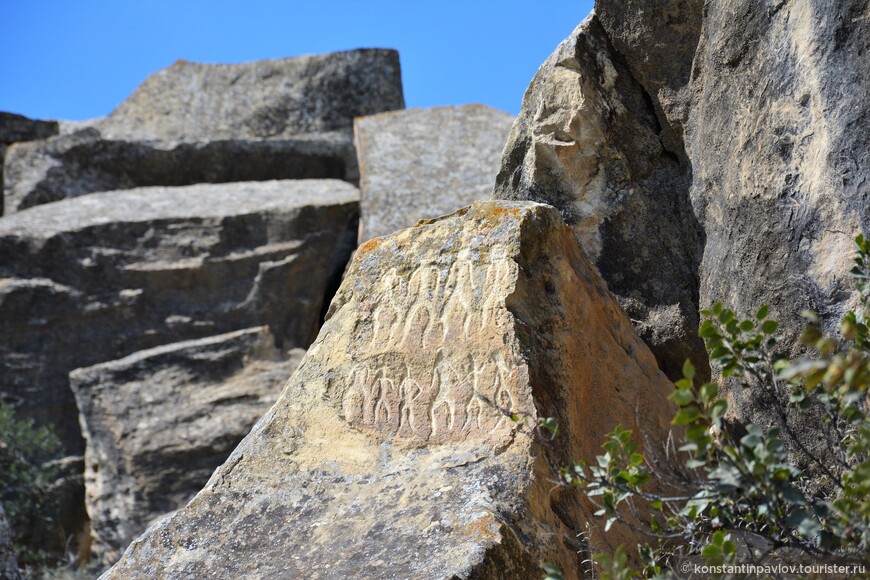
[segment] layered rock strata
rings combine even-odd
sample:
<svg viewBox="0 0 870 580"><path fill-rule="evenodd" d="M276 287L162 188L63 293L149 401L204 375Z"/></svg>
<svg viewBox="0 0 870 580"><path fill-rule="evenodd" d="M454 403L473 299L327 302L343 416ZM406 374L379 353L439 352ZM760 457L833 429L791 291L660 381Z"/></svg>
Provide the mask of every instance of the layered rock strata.
<svg viewBox="0 0 870 580"><path fill-rule="evenodd" d="M146 79L135 92L106 118L66 126L65 134L45 141L16 145L7 152L5 184L6 206L8 212L87 193L147 186L311 178L332 178L357 181L358 173L352 138L354 117L404 108L398 54L395 50L364 49L320 55L228 65L200 64L180 61Z"/></svg>
<svg viewBox="0 0 870 580"><path fill-rule="evenodd" d="M72 371L70 381L80 412L80 419L86 442L85 463L86 503L91 524L92 554L99 562L113 564L128 544L145 530L149 522L186 504L274 402L304 354L304 350L294 348L289 357L277 348L268 327L256 327L212 337L172 344L134 353L122 359Z"/></svg>
<svg viewBox="0 0 870 580"><path fill-rule="evenodd" d="M52 424L71 453L83 451L75 403L66 374L73 369L115 359L150 347L267 324L280 348L305 347L315 338L324 304L335 287L355 242L358 213L358 192L353 186L333 179L187 186L178 188L144 188L87 195L12 214L0 220L0 325L5 330L0 345L0 395L18 402L20 410L43 424Z"/></svg>
<svg viewBox="0 0 870 580"><path fill-rule="evenodd" d="M499 165L499 160L513 121L512 115L481 105L466 105L390 112L356 119L354 124L356 145L360 170L361 207L360 241L389 234L415 224L417 220L450 213L475 201L489 197Z"/></svg>
<svg viewBox="0 0 870 580"><path fill-rule="evenodd" d="M372 578L537 577L541 561L559 564L569 578L580 569L585 547L577 537L591 516L576 494L553 487L554 469L577 457L593 458L604 434L618 421L658 440L667 430L669 383L554 209L535 203L479 202L466 209L360 246L321 331L279 399L188 506L156 525L131 545L105 578L196 576L220 578L244 577ZM540 417L555 417L564 433L550 442L534 429ZM622 533L600 541L633 542Z"/></svg>

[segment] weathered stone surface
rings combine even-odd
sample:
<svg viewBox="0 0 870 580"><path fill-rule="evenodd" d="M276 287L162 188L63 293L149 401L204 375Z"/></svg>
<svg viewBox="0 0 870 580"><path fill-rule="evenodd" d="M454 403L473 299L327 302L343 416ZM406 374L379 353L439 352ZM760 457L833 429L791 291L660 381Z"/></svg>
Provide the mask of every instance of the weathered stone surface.
<svg viewBox="0 0 870 580"><path fill-rule="evenodd" d="M667 149L686 158L681 141L691 95L688 89L693 60L701 31L703 0L670 0L653 4L647 0L596 0L594 13L605 31L613 52L623 59L632 76L644 89L662 127L659 135Z"/></svg>
<svg viewBox="0 0 870 580"><path fill-rule="evenodd" d="M7 211L15 211L43 203L93 192L157 185L184 185L205 182L314 178L335 178L356 181L358 174L352 138L353 117L404 108L398 56L395 50L364 49L320 55L228 65L199 64L181 61L149 77L128 99L106 118L70 126L71 132L43 142L18 145L8 150L5 183Z"/></svg>
<svg viewBox="0 0 870 580"><path fill-rule="evenodd" d="M0 504L0 579L7 580L17 580L19 576L16 551L13 544L12 532L2 504Z"/></svg>
<svg viewBox="0 0 870 580"><path fill-rule="evenodd" d="M866 0L789 2L672 0L651 4L642 0L599 0L593 13L541 68L530 87L504 157L495 196L549 201L558 206L649 345L672 378L685 355L704 356L695 335L698 309L719 300L746 315L767 302L785 335L784 347L795 355L803 308L817 311L832 332L852 297L847 277L854 235L870 231L868 206L870 141L870 61L865 57L870 35ZM731 393L737 417L764 425L780 421L760 393L749 390ZM810 412L792 418L806 446L824 448Z"/></svg>
<svg viewBox="0 0 870 580"><path fill-rule="evenodd" d="M0 112L0 216L4 215L4 207L2 191L4 180L3 175L4 159L7 146L13 143L47 138L57 134L59 130L57 122L30 119L21 115L5 112Z"/></svg>
<svg viewBox="0 0 870 580"><path fill-rule="evenodd" d="M360 242L415 225L418 220L450 213L475 201L489 197L499 165L499 160L513 121L509 114L482 105L464 105L392 112L356 119L354 124L356 145L360 169L361 206Z"/></svg>
<svg viewBox="0 0 870 580"><path fill-rule="evenodd" d="M852 294L848 273L854 253L852 240L858 232L870 233L870 79L868 3L864 0L820 1L769 4L758 0L740 0L726 4L710 3L705 8L703 29L693 74L695 96L686 132L687 149L693 165L692 201L706 232L707 240L700 268L700 294L702 307L719 300L745 314L768 302L786 337L786 346L793 346L803 323L798 314L805 308L819 312L830 330L835 330ZM767 402L758 399L759 392L732 392L740 417L764 424L777 420ZM803 413L805 443L822 445L822 438L813 435L813 417Z"/></svg>
<svg viewBox="0 0 870 580"><path fill-rule="evenodd" d="M577 536L590 514L574 494L553 489L554 468L574 457L592 458L613 422L634 426L655 439L667 430L669 383L553 208L533 203L479 202L467 209L361 245L318 337L277 402L189 505L156 525L131 545L106 578L154 577L461 578L537 577L541 560L559 564L569 577L579 571L584 548ZM533 433L537 417L556 417L564 434L549 444ZM524 417L523 423L510 421L510 412ZM609 540L627 542L634 538L619 536Z"/></svg>
<svg viewBox="0 0 870 580"><path fill-rule="evenodd" d="M293 349L288 358L276 346L268 327L257 327L222 335L168 345L135 353L122 359L70 372L70 383L76 398L86 442L85 465L86 502L91 523L92 553L102 563L113 564L128 544L145 530L149 522L186 504L274 402L304 354L303 349Z"/></svg>
<svg viewBox="0 0 870 580"><path fill-rule="evenodd" d="M0 395L22 402L21 410L44 424L52 422L71 453L83 451L76 408L66 375L73 369L115 359L145 348L267 324L281 348L305 347L315 338L323 305L337 284L345 263L355 244L358 210L358 191L346 182L328 180L306 180L188 186L179 188L148 188L88 195L15 213L0 219L0 348Z"/></svg>
<svg viewBox="0 0 870 580"><path fill-rule="evenodd" d="M529 199L555 205L574 232L586 255L593 261L657 358L660 367L672 378L678 376L685 358L692 357L700 369L707 366L706 357L696 331L699 320L697 271L704 240L689 200L691 170L676 129L663 112L656 96L644 87L614 47L594 12L562 43L537 72L523 99L523 106L506 146L493 197L509 199ZM644 68L638 64L653 88L665 84L677 62L668 63L665 71ZM659 91L673 97L679 83L687 81L687 74L680 68L681 77ZM642 32L655 31L659 44L672 40L661 32L667 25L647 28L637 25ZM651 18L667 18L667 11L650 10ZM653 55L648 59L657 63L662 55Z"/></svg>

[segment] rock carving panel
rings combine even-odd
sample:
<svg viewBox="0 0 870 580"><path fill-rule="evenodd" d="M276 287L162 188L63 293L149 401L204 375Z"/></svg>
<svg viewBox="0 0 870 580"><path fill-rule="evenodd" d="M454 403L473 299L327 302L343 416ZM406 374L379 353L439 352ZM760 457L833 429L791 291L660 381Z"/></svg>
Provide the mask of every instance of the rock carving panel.
<svg viewBox="0 0 870 580"><path fill-rule="evenodd" d="M504 307L504 296L509 292L516 274L516 263L503 251L481 258L470 251L462 251L451 265L425 263L406 276L394 267L363 300L372 302L369 319L363 324L369 343L344 379L341 395L335 398L344 419L356 428L394 436L407 442L421 444L496 437L511 430L510 414L514 412L517 396L518 370L505 347L503 336L512 317Z"/></svg>

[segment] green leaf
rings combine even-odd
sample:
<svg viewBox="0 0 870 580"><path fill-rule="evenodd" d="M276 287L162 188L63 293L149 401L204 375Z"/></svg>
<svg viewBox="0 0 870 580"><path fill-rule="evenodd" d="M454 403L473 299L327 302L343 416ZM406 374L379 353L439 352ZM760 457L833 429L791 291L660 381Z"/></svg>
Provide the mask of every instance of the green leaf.
<svg viewBox="0 0 870 580"><path fill-rule="evenodd" d="M710 411L710 415L711 421L715 423L724 416L727 411L728 405L726 401L722 399L719 399L711 406Z"/></svg>
<svg viewBox="0 0 870 580"><path fill-rule="evenodd" d="M690 360L686 359L683 366L683 376L690 381L694 378L695 374L695 369Z"/></svg>
<svg viewBox="0 0 870 580"><path fill-rule="evenodd" d="M699 395L702 402L706 404L713 400L718 394L718 386L714 383L706 383L700 387L699 391Z"/></svg>
<svg viewBox="0 0 870 580"><path fill-rule="evenodd" d="M684 406L695 401L695 396L693 392L688 389L680 388L675 391L668 396L669 399L678 405Z"/></svg>
<svg viewBox="0 0 870 580"><path fill-rule="evenodd" d="M756 317L758 320L762 320L766 318L769 311L769 306L766 304L761 307L757 310Z"/></svg>
<svg viewBox="0 0 870 580"><path fill-rule="evenodd" d="M672 424L677 425L685 425L692 422L701 416L701 412L695 405L691 405L682 408L677 414L672 421Z"/></svg>
<svg viewBox="0 0 870 580"><path fill-rule="evenodd" d="M550 564L543 564L542 567L546 573L544 580L564 580L564 576L560 568L554 565Z"/></svg>
<svg viewBox="0 0 870 580"><path fill-rule="evenodd" d="M708 339L718 334L715 327L709 320L705 320L700 326L699 335L704 338Z"/></svg>
<svg viewBox="0 0 870 580"><path fill-rule="evenodd" d="M778 326L778 322L774 320L765 320L761 328L764 333L770 335L776 332Z"/></svg>

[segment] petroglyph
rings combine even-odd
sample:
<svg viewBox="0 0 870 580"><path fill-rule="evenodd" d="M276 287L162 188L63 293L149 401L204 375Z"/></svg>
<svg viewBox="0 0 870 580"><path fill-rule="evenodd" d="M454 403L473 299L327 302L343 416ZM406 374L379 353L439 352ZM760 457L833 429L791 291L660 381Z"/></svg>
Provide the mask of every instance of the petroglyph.
<svg viewBox="0 0 870 580"><path fill-rule="evenodd" d="M394 434L400 438L422 443L442 442L466 439L469 435L480 436L495 433L503 428L509 428L509 416L513 408L515 396L511 393L518 380L516 370L511 368L502 354L493 352L488 360L481 362L470 355L454 360L448 359L444 350L438 350L433 357L434 368L430 368L428 359L424 364L404 364L392 375L393 366L359 363L350 373L341 403L342 416L353 426Z"/></svg>
<svg viewBox="0 0 870 580"><path fill-rule="evenodd" d="M423 264L404 277L395 267L383 276L368 298L374 303L370 320L371 340L364 353L358 353L355 365L344 381L344 390L340 397L340 411L346 421L357 428L388 434L413 443L438 443L488 435L512 428L509 416L513 409L518 376L505 356L502 334L511 317L504 307L504 296L510 292L517 266L504 250L481 257L464 248L451 264Z"/></svg>

